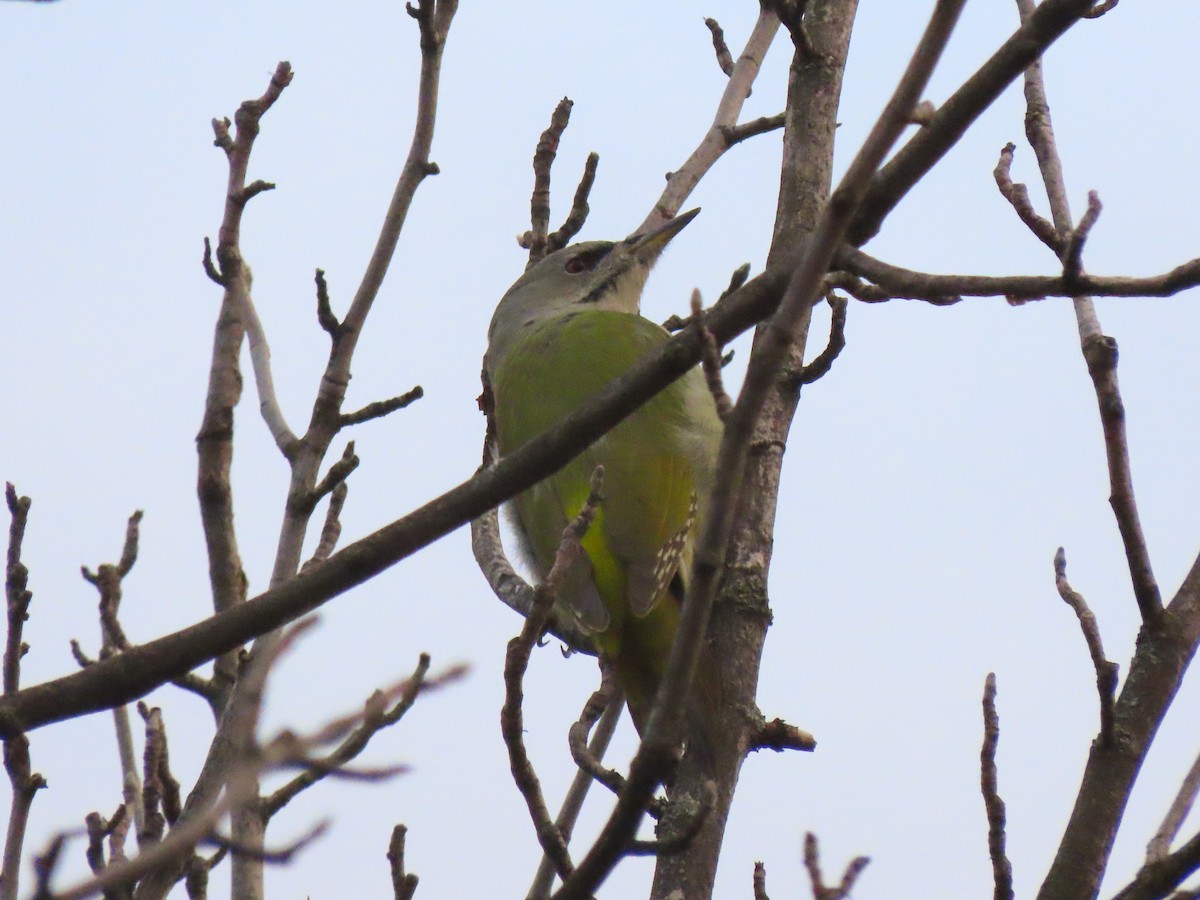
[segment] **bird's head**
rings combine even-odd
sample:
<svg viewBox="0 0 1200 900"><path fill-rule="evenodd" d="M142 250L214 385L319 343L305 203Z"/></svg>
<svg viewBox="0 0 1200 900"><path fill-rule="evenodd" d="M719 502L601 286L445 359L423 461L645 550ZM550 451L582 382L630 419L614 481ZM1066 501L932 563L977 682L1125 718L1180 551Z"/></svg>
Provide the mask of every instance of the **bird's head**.
<svg viewBox="0 0 1200 900"><path fill-rule="evenodd" d="M550 254L526 271L501 299L489 328L488 368L492 369L525 327L541 319L577 309L606 309L638 314L642 290L649 272L670 240L690 222L700 210L695 209L668 220L658 227L631 236L620 242L592 241L574 244Z"/></svg>

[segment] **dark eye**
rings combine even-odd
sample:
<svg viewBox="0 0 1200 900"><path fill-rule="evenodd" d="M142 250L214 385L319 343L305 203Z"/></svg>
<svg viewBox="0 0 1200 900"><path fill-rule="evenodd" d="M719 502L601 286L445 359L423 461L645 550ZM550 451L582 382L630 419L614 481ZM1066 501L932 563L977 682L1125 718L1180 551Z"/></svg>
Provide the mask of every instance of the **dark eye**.
<svg viewBox="0 0 1200 900"><path fill-rule="evenodd" d="M579 274L589 270L591 267L588 262L582 257L577 257L570 258L565 264L564 269L569 274Z"/></svg>

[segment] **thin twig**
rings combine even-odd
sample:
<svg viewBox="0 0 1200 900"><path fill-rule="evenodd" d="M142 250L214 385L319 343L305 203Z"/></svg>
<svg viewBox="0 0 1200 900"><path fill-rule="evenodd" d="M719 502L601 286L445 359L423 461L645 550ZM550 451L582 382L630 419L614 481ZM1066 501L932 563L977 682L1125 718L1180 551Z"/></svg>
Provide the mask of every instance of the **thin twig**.
<svg viewBox="0 0 1200 900"><path fill-rule="evenodd" d="M338 771L362 752L376 733L399 722L411 707L423 688L430 664L430 656L423 652L413 673L405 684L398 700L391 709L387 709L382 692L377 691L365 702L360 723L331 753L310 765L304 772L281 787L263 801L264 815L268 820L298 795L327 776ZM442 675L439 682L444 683L446 676Z"/></svg>
<svg viewBox="0 0 1200 900"><path fill-rule="evenodd" d="M994 178L1001 193L1010 204L1021 220L1031 232L1057 255L1063 252L1063 242L1053 223L1041 216L1034 210L1027 186L1023 183L1012 181L1011 170L1016 146L1010 142L1002 148L999 160L993 172Z"/></svg>
<svg viewBox="0 0 1200 900"><path fill-rule="evenodd" d="M599 766L614 733L624 707L624 698L612 675L602 663L605 673L602 685L589 699L578 721L572 725L569 736L573 757L580 766L562 802L555 823L565 842L569 843L576 822L590 787L596 779L592 770L583 766L576 751L577 730L585 732L582 736L587 759ZM526 896L527 900L539 900L549 895L555 874L554 861L544 853ZM593 724L595 729L589 744L586 732Z"/></svg>
<svg viewBox="0 0 1200 900"><path fill-rule="evenodd" d="M699 289L694 289L690 301L692 321L696 323L700 335L702 346L701 365L709 391L713 398L717 413L722 422L726 420L732 409L732 401L724 389L721 371L722 365L721 350L710 330L703 323L703 302Z"/></svg>
<svg viewBox="0 0 1200 900"><path fill-rule="evenodd" d="M598 782L615 794L619 794L627 782L618 771L604 766L601 758L593 752L592 746L588 741L588 735L595 716L589 716L589 709L594 710L601 697L609 697L607 711L614 703L619 708L623 698L607 666L603 663L606 685L593 695L579 720L570 727L568 734L568 745L573 759L579 770L575 784L586 778L587 787L593 782ZM648 811L653 818L659 818L662 807L657 798L652 798ZM615 714L611 726L615 728Z"/></svg>
<svg viewBox="0 0 1200 900"><path fill-rule="evenodd" d="M1104 436L1110 480L1110 502L1122 537L1135 596L1143 622L1154 628L1161 622L1162 603L1137 509L1132 481L1124 408L1117 379L1117 343L1102 332L1093 301L1086 294L1073 297L1082 351L1096 394ZM1089 209L1078 229L1073 226L1061 163L1057 149L1039 60L1035 60L1025 72L1026 135L1037 157L1062 250L1059 255L1064 268L1064 280L1075 280L1084 271L1077 257L1085 235L1099 213L1099 201L1089 196ZM1034 0L1016 0L1022 23L1029 23L1035 13Z"/></svg>
<svg viewBox="0 0 1200 900"><path fill-rule="evenodd" d="M831 312L830 333L826 347L814 358L809 363L805 364L798 377L799 383L806 386L827 375L834 363L846 346L845 331L848 303L845 298L830 292L827 297Z"/></svg>
<svg viewBox="0 0 1200 900"><path fill-rule="evenodd" d="M1200 868L1200 832L1173 853L1158 860L1143 865L1133 882L1116 894L1112 900L1159 900L1166 897L1184 880Z"/></svg>
<svg viewBox="0 0 1200 900"><path fill-rule="evenodd" d="M1169 855L1172 844L1200 792L1200 756L1198 756L1185 777L1162 823L1147 847L1146 859L1147 863L1157 862Z"/></svg>
<svg viewBox="0 0 1200 900"><path fill-rule="evenodd" d="M730 147L756 136L778 130L783 128L785 123L785 113L781 113L770 116L760 117L740 124L728 126L721 126L721 131Z"/></svg>
<svg viewBox="0 0 1200 900"><path fill-rule="evenodd" d="M769 900L769 896L766 889L766 874L764 862L759 861L755 861L753 870L752 883L753 894L754 900Z"/></svg>
<svg viewBox="0 0 1200 900"><path fill-rule="evenodd" d="M930 120L907 141L875 176L847 236L852 244L859 247L877 233L883 221L916 184L943 158L981 114L1060 37L1083 17L1091 6L1092 0L1043 0L1032 15L949 97L940 105Z"/></svg>
<svg viewBox="0 0 1200 900"><path fill-rule="evenodd" d="M845 289L864 302L884 302L894 299L916 299L940 306L962 302L965 297L1002 297L1013 304L1053 297L1073 297L1081 291L1091 296L1128 297L1167 297L1200 285L1200 258L1193 259L1159 275L1143 277L1078 275L1072 282L1061 276L1018 275L1014 276L948 275L919 272L887 263L848 245L842 245L835 263L843 272L833 272L827 282L829 286ZM875 284L867 285L847 280L844 275L862 276Z"/></svg>
<svg viewBox="0 0 1200 900"><path fill-rule="evenodd" d="M552 167L562 135L568 125L573 104L569 98L564 97L559 102L551 116L550 124L543 132L538 142L533 159L534 186L531 198L531 229L518 238L519 245L529 251L527 270L547 255L548 226L550 214L550 184Z"/></svg>
<svg viewBox="0 0 1200 900"><path fill-rule="evenodd" d="M492 507L471 520L471 546L476 562L496 597L517 613L526 618L532 613L535 599L535 590L513 567L504 550L501 538L498 508ZM590 638L568 617L555 616L552 611L546 630L564 643L570 651L595 655L595 648ZM490 468L494 463L489 461L480 471Z"/></svg>
<svg viewBox="0 0 1200 900"><path fill-rule="evenodd" d="M264 328L253 301L250 288L252 281L250 271L245 267L244 289L236 292L243 306L241 312L262 417L278 448L285 458L290 460L295 451L298 438L288 425L277 397L271 369L271 352Z"/></svg>
<svg viewBox="0 0 1200 900"><path fill-rule="evenodd" d="M289 864L295 856L325 834L331 822L327 819L316 823L303 835L283 847L265 848L242 845L232 839L213 833L202 839L202 843L218 847L233 857L249 857L259 862L280 865Z"/></svg>
<svg viewBox="0 0 1200 900"><path fill-rule="evenodd" d="M1102 208L1097 192L1089 190L1087 210L1077 226L1072 229L1065 242L1062 254L1064 280L1072 283L1083 273L1082 260L1082 252L1087 238L1098 219Z"/></svg>
<svg viewBox="0 0 1200 900"><path fill-rule="evenodd" d="M419 880L417 875L406 872L405 863L405 841L407 829L403 824L397 824L393 829L387 853L391 874L394 900L412 900Z"/></svg>
<svg viewBox="0 0 1200 900"><path fill-rule="evenodd" d="M317 311L318 323L330 336L335 342L340 336L342 326L335 313L333 312L324 269L316 268L314 280L316 285Z"/></svg>
<svg viewBox="0 0 1200 900"><path fill-rule="evenodd" d="M301 572L308 571L311 567L325 561L333 551L341 534L341 527L340 515L348 494L348 486L344 480L332 490L326 512L325 518L317 545L311 557L302 567Z"/></svg>
<svg viewBox="0 0 1200 900"><path fill-rule="evenodd" d="M546 252L553 252L568 245L571 240L581 229L590 210L588 201L594 182L599 160L598 153L590 152L585 162L585 168L575 192L571 210L561 226L547 237Z"/></svg>
<svg viewBox="0 0 1200 900"><path fill-rule="evenodd" d="M808 832L805 837L804 848L804 864L809 876L814 900L846 900L862 872L870 861L869 857L861 856L854 858L847 866L839 883L831 886L825 885L820 863L818 841L814 833Z"/></svg>
<svg viewBox="0 0 1200 900"><path fill-rule="evenodd" d="M711 33L712 41L718 65L723 73L728 77L732 76L734 65L732 56L725 39L723 30L718 22L712 18L705 18L704 23Z"/></svg>
<svg viewBox="0 0 1200 900"><path fill-rule="evenodd" d="M151 872L160 872L174 861L187 858L187 852L201 842L210 839L218 822L238 804L253 799L258 774L288 764L310 749L339 739L363 721L363 712L349 714L332 720L305 737L285 730L261 747L254 738L264 686L268 674L304 631L311 627L315 620L307 619L290 628L272 648L272 653L262 653L252 656L242 672L242 679L248 686L248 695L256 702L239 708L232 728L244 752L226 773L227 790L210 806L185 820L180 818L162 841L148 845L135 857L113 862L101 873L69 889L52 894L56 900L74 900L90 896L111 886L130 882ZM406 690L407 680L382 693L388 703ZM262 848L243 846L227 841L217 841L234 847L238 854L260 853ZM447 677L455 677L462 672L451 670Z"/></svg>
<svg viewBox="0 0 1200 900"><path fill-rule="evenodd" d="M1102 746L1111 746L1114 738L1115 712L1115 697L1119 671L1119 666L1105 657L1097 620L1082 595L1072 589L1066 577L1066 560L1064 548L1059 547L1054 558L1055 585L1060 596L1076 613L1093 663L1100 704L1100 729L1099 740Z"/></svg>
<svg viewBox="0 0 1200 900"><path fill-rule="evenodd" d="M726 129L735 127L745 101L758 74L764 57L778 30L780 23L775 13L764 5L760 12L744 48L733 66L710 127L700 143L681 167L670 174L664 191L636 231L647 231L677 214L685 201L699 182L725 151L736 143L726 134Z"/></svg>
<svg viewBox="0 0 1200 900"><path fill-rule="evenodd" d="M1094 19L1099 18L1118 6L1119 0L1102 0L1102 2L1098 2L1095 7L1083 14L1083 18L1090 19Z"/></svg>
<svg viewBox="0 0 1200 900"><path fill-rule="evenodd" d="M94 573L84 566L81 570L83 577L96 588L100 596L99 609L101 640L100 659L106 659L129 648L129 643L119 621L119 609L122 596L122 580L130 573L137 559L140 524L143 514L139 509L128 518L126 533L120 560L117 564L100 564ZM131 811L140 841L145 827L142 783L139 773L128 708L123 704L112 709L122 777L122 791L126 806Z"/></svg>
<svg viewBox="0 0 1200 900"><path fill-rule="evenodd" d="M342 457L332 465L326 474L312 490L309 502L314 506L322 498L341 485L345 484L347 479L356 469L361 462L355 451L355 441L349 441L344 450Z"/></svg>
<svg viewBox="0 0 1200 900"><path fill-rule="evenodd" d="M528 757L523 738L523 680L532 650L543 632L553 606L556 593L569 568L582 552L582 541L602 501L603 467L598 466L592 476L590 492L579 512L564 530L553 564L543 583L535 589L534 608L526 619L518 636L509 641L504 665L505 702L501 712L501 729L508 752L513 777L525 800L544 854L550 858L558 875L565 880L573 869L563 832L551 821L542 793L539 780Z"/></svg>
<svg viewBox="0 0 1200 900"><path fill-rule="evenodd" d="M999 738L999 721L995 705L996 681L994 673L989 673L986 679L982 702L984 722L984 737L980 754L981 764L981 786L988 824L988 848L992 865L995 900L1012 900L1014 895L1011 864L1006 855L1006 818L1005 805L998 792L998 781L995 757Z"/></svg>
<svg viewBox="0 0 1200 900"><path fill-rule="evenodd" d="M341 427L358 424L388 415L393 412L406 407L424 396L423 388L418 385L403 394L381 401L375 401L354 412L341 415L339 421Z"/></svg>

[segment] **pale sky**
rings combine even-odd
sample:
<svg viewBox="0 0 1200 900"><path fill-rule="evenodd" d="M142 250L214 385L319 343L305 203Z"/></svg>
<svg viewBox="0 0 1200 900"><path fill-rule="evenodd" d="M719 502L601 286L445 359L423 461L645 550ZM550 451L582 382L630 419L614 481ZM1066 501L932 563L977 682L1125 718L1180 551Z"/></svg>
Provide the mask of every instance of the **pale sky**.
<svg viewBox="0 0 1200 900"><path fill-rule="evenodd" d="M982 681L995 670L1002 730L998 762L1018 896L1034 893L1058 843L1098 721L1093 672L1075 617L1055 593L1051 559L1065 545L1071 581L1096 611L1108 655L1126 671L1138 620L1108 495L1098 414L1067 301L1013 307L992 298L941 310L910 302L850 307L847 349L826 379L805 390L786 459L771 584L774 616L762 672L760 707L815 734L814 755L757 754L745 762L718 877L717 897L748 897L753 860L765 861L771 895L807 896L800 851L805 830L818 834L828 874L859 853L873 857L856 897L986 896L991 884L978 773ZM34 500L24 551L33 593L25 685L74 671L68 638L98 646L94 591L77 569L117 559L128 514L145 509L140 558L125 586L123 623L132 641L146 641L195 621L210 609L195 491L195 450L219 291L200 270L202 239L218 227L227 167L208 123L262 92L277 61L291 60L296 79L264 121L250 174L279 184L247 209L243 242L285 412L295 431L305 425L328 344L314 317L313 269L326 269L335 309L344 310L362 272L410 139L419 58L416 29L399 2L0 3L0 109L7 124L0 161L0 316L0 475ZM576 101L555 174L555 220L564 216L587 151L602 157L584 238L619 238L635 227L708 126L724 83L701 18L718 17L736 53L758 11L756 2L463 2L448 40L433 157L443 172L423 185L355 360L349 408L424 385L425 400L351 432L363 464L351 479L343 542L365 535L468 477L479 462L478 372L493 305L525 263L513 237L527 227L532 148L560 96ZM290 867L267 872L271 897L391 896L385 850L393 823L408 825L408 867L422 878L417 897L524 896L540 854L522 799L511 782L498 726L504 646L521 622L494 598L473 564L465 528L331 604L271 681L266 729L314 727L412 670L419 652L473 667L468 680L421 700L404 722L371 743L368 764L408 763L412 773L383 785L328 783L301 796L271 827L279 845L330 815L334 828ZM1125 3L1052 47L1045 76L1075 216L1095 188L1105 205L1083 259L1095 274L1154 274L1196 256L1200 5ZM1200 548L1197 292L1173 298L1099 301L1101 323L1118 342L1138 502L1160 586L1169 599ZM1018 87L1010 90L892 216L868 251L909 268L958 273L1054 273L1055 261L1000 198L990 174L1006 141L1019 143L1014 171L1044 211ZM714 300L741 262L762 269L778 190L778 136L745 143L724 157L687 204L704 208L648 282L645 313L657 321L685 309L693 286ZM50 782L34 803L26 856L95 809L109 816L121 796L110 715L101 714L32 733L33 764ZM907 59L931 3L862 3L839 116L839 172L856 149ZM253 594L268 580L287 482L249 382L238 416L234 477L238 532ZM573 772L565 735L595 681L593 663L549 645L537 653L527 684L526 739L553 809ZM1130 804L1104 894L1124 885L1199 748L1200 680L1183 687ZM938 104L1016 27L1015 3L970 3L927 95ZM206 708L169 687L150 698L164 708L175 775L190 786L212 733ZM782 110L790 45L779 36L745 110L745 119ZM599 896L644 896L652 862L624 863ZM597 790L578 829L579 850L609 809ZM71 843L58 885L85 873L82 841ZM625 722L613 760L628 758L634 734ZM809 355L823 347L825 315L820 315ZM209 896L228 892L223 866Z"/></svg>

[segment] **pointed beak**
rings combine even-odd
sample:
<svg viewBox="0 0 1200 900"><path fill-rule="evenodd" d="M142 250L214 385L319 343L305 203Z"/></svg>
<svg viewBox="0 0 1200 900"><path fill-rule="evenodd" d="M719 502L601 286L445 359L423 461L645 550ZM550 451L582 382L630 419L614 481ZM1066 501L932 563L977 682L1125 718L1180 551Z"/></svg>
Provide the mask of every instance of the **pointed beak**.
<svg viewBox="0 0 1200 900"><path fill-rule="evenodd" d="M651 263L659 256L673 237L677 234L698 215L701 209L697 208L681 214L646 232L633 235L625 241L631 253L645 263Z"/></svg>

